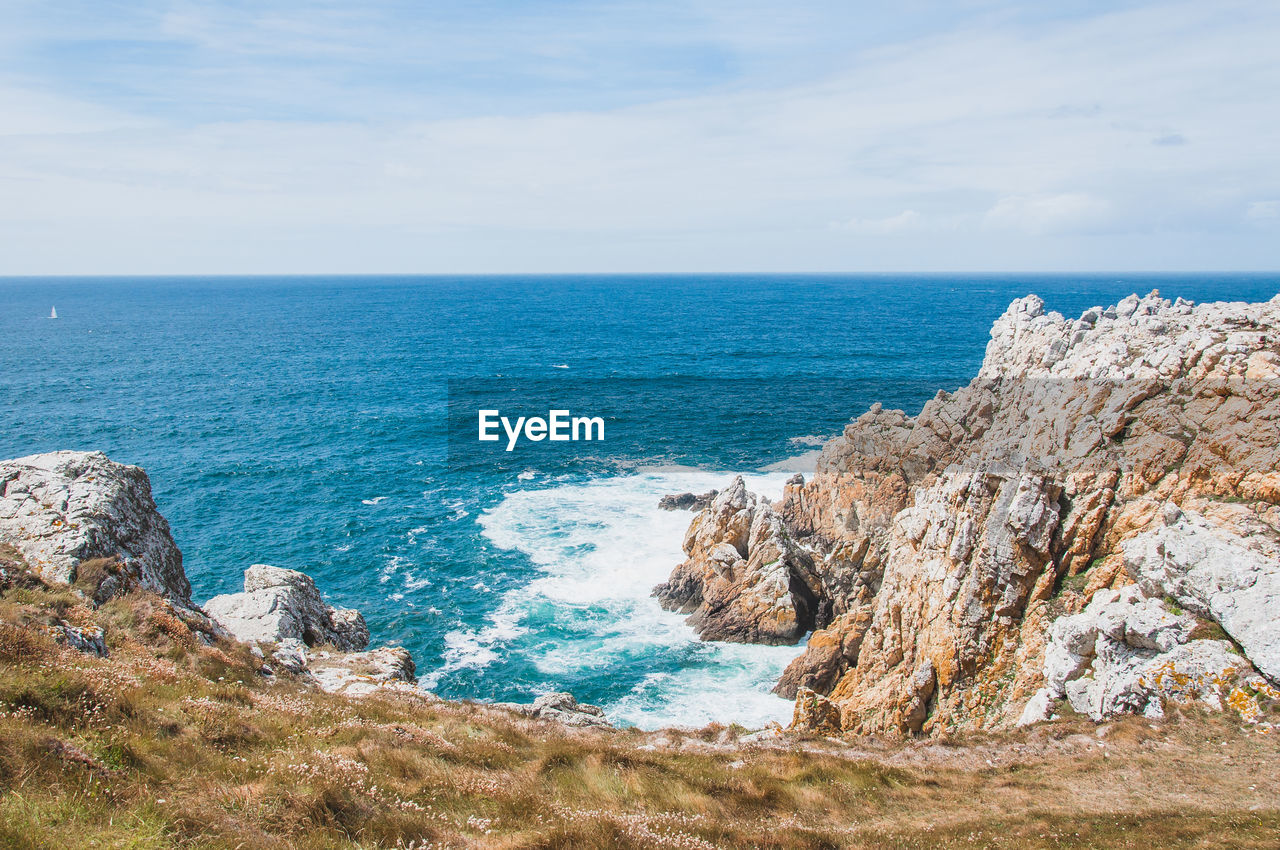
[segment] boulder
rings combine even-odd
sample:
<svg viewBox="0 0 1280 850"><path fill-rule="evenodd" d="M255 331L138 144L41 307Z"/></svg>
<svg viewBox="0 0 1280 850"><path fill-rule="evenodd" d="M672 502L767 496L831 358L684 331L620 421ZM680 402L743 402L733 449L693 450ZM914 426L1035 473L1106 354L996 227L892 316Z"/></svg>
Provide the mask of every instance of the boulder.
<svg viewBox="0 0 1280 850"><path fill-rule="evenodd" d="M335 609L324 602L310 577L298 571L260 564L249 567L245 572L243 592L216 596L202 606L209 616L239 641L277 643L292 639L309 647L327 645L342 651L357 651L369 646L369 631L360 613L350 609Z"/></svg>
<svg viewBox="0 0 1280 850"><path fill-rule="evenodd" d="M797 693L791 726L792 730L824 735L832 735L839 734L843 728L840 707L826 697L809 688L801 687Z"/></svg>

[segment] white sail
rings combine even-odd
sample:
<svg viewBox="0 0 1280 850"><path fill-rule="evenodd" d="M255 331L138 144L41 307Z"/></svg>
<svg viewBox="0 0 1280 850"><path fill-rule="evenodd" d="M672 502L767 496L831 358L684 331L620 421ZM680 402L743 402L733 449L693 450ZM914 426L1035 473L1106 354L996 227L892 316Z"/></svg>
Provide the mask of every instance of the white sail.
<svg viewBox="0 0 1280 850"><path fill-rule="evenodd" d="M56 307L52 307L50 316L47 318L54 319L58 318L56 311Z"/></svg>

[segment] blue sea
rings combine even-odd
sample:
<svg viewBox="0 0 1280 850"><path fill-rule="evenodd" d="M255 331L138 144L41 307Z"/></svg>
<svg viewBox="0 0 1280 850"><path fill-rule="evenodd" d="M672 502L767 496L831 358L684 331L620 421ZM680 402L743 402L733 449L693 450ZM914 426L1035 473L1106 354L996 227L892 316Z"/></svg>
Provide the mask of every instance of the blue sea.
<svg viewBox="0 0 1280 850"><path fill-rule="evenodd" d="M991 323L1013 298L1033 292L1067 316L1149 290L1196 300L1267 300L1280 291L1280 274L1115 275L315 277L0 279L0 458L61 449L94 449L149 470L157 503L170 521L198 601L240 588L243 569L256 562L308 571L333 604L361 609L377 641L411 649L424 685L449 698L524 701L556 689L603 706L614 720L646 728L722 721L754 726L790 717L790 705L768 691L799 648L699 643L680 616L661 611L648 593L681 559L680 543L691 514L657 510L661 494L722 487L735 472L764 494L777 496L790 471L811 468L815 446L876 400L914 413L932 394L966 384L981 362ZM476 441L475 408L505 400L523 411L566 407L607 420L604 441L522 443L510 453Z"/></svg>

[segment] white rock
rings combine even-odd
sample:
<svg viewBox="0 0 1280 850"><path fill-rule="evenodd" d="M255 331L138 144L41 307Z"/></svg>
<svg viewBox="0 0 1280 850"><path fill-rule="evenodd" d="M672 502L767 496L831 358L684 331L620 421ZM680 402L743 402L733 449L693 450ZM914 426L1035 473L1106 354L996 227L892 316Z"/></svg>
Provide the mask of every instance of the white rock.
<svg viewBox="0 0 1280 850"><path fill-rule="evenodd" d="M1123 589L1098 591L1082 613L1059 618L1051 625L1044 666L1045 685L1027 704L1018 721L1021 726L1048 718L1056 702L1065 697L1073 709L1097 721L1120 714L1142 713L1148 716L1162 716L1166 702L1198 702L1211 709L1222 709L1222 695L1231 683L1253 672L1251 666L1224 641L1189 639L1196 622L1194 616L1170 613L1159 599L1145 598L1138 587L1130 586Z"/></svg>
<svg viewBox="0 0 1280 850"><path fill-rule="evenodd" d="M149 479L141 468L115 463L100 452L59 451L0 462L0 541L13 545L21 553L29 566L46 580L65 583L74 581L77 567L83 560L118 557L143 586L186 606L190 601L190 586L182 567L182 556L152 498Z"/></svg>
<svg viewBox="0 0 1280 850"><path fill-rule="evenodd" d="M205 603L204 610L216 622L241 641L276 643L294 638L308 646L327 644L343 651L362 650L369 644L369 632L362 616L352 609L335 609L324 602L310 577L301 572L260 564L245 570L244 592L217 596Z"/></svg>
<svg viewBox="0 0 1280 850"><path fill-rule="evenodd" d="M1273 681L1280 680L1280 557L1261 538L1245 539L1193 512L1181 511L1173 524L1138 535L1122 543L1126 568L1135 576L1148 594L1173 597L1183 607L1214 619L1240 646L1257 669Z"/></svg>
<svg viewBox="0 0 1280 850"><path fill-rule="evenodd" d="M353 696L363 696L391 686L410 686L416 683L416 668L409 651L399 647L383 647L371 651L356 653L317 653L309 661L308 670L316 684L325 691Z"/></svg>
<svg viewBox="0 0 1280 850"><path fill-rule="evenodd" d="M537 719L550 720L572 727L611 727L602 709L596 706L578 703L571 693L558 692L539 696L532 704L498 703L494 706Z"/></svg>

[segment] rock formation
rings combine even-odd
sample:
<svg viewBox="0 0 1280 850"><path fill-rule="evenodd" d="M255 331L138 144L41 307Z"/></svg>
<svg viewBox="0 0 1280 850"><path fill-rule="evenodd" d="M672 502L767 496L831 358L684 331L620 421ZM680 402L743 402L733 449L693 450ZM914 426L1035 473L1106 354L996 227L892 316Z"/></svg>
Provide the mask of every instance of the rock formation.
<svg viewBox="0 0 1280 850"><path fill-rule="evenodd" d="M494 703L494 707L511 711L533 719L549 720L571 727L595 727L604 728L611 727L602 709L593 705L578 703L571 693L557 692L538 697L532 704L502 703Z"/></svg>
<svg viewBox="0 0 1280 850"><path fill-rule="evenodd" d="M0 578L18 581L21 570L30 570L46 582L72 585L96 606L137 587L154 592L164 599L169 611L206 644L229 638L268 646L274 665L309 679L325 690L359 696L381 687L409 686L415 682L413 658L403 648L385 647L365 652L370 635L362 616L355 610L335 609L324 603L312 580L303 573L257 564L245 571L245 592L214 597L203 610L190 601L191 588L182 566L182 556L152 498L149 479L142 469L115 463L101 453L61 451L0 462L0 547L11 546L22 567L0 557ZM48 629L57 641L101 657L109 654L101 629L83 629L57 619ZM275 673L270 663L263 672Z"/></svg>
<svg viewBox="0 0 1280 850"><path fill-rule="evenodd" d="M324 644L341 651L359 651L368 646L370 634L360 612L350 609L335 609L324 602L312 579L302 572L257 563L244 572L244 592L214 596L202 606L206 613L237 639L246 642L278 643L288 640L298 640L308 647Z"/></svg>
<svg viewBox="0 0 1280 850"><path fill-rule="evenodd" d="M684 539L684 550L689 557L655 593L663 607L692 614L690 622L704 639L767 643L793 643L812 627L816 615L813 590L806 582L812 565L808 554L792 543L779 515L767 501L747 492L740 476L696 516Z"/></svg>
<svg viewBox="0 0 1280 850"><path fill-rule="evenodd" d="M1263 304L1170 302L1153 292L1067 320L1034 296L1017 300L994 324L981 371L969 385L951 394L940 392L915 417L874 406L825 446L812 480L792 479L776 509L734 484L694 519L684 543L688 558L656 592L663 605L689 612L704 638L784 642L813 627L806 652L789 667L777 690L806 700L804 715L830 726L830 707L838 708L842 730L915 734L1010 725L1023 717L1047 716L1066 702L1098 717L1121 711L1159 712L1170 702L1232 703L1275 677L1280 566L1280 297ZM1206 640L1194 633L1216 625L1223 632Z"/></svg>
<svg viewBox="0 0 1280 850"><path fill-rule="evenodd" d="M126 576L184 606L189 605L191 589L182 566L182 556L152 498L149 478L141 468L115 463L99 452L58 451L0 462L0 541L14 546L32 568L47 581L65 583L75 582L78 564L95 559L112 559L122 564Z"/></svg>

